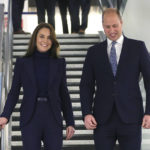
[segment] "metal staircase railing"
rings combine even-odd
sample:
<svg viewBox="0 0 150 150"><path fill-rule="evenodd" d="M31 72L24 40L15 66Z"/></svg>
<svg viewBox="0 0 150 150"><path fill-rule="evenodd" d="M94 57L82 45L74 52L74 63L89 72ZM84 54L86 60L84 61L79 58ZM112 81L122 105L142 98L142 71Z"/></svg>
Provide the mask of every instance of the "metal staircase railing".
<svg viewBox="0 0 150 150"><path fill-rule="evenodd" d="M0 4L0 113L2 109L2 100L1 96L2 88L2 76L3 68L2 70L3 66L2 68L3 64L3 54L4 44L3 46L4 42L4 5L2 4Z"/></svg>
<svg viewBox="0 0 150 150"><path fill-rule="evenodd" d="M121 12L119 13L123 14L127 1L128 0L99 0L100 7L103 12L103 9L108 8L112 7L110 8L116 8Z"/></svg>
<svg viewBox="0 0 150 150"><path fill-rule="evenodd" d="M4 39L3 41L4 26L4 5L2 4L0 4L0 97L1 97L1 93L2 83L2 79L1 81L2 77L2 68L3 60L2 62L3 57L2 59L3 51L2 53L3 49L3 43ZM0 99L0 105L1 103L1 98ZM1 112L1 108L0 106L0 110Z"/></svg>
<svg viewBox="0 0 150 150"><path fill-rule="evenodd" d="M2 74L2 80L1 86L2 84L1 91L1 101L0 106L1 104L1 111L4 106L6 99L6 97L9 91L11 83L12 75L12 46L13 36L12 19L12 0L9 0L8 3L8 17L7 28L7 32L4 34L3 39L4 50L2 54L2 50L1 52L2 55L1 55L3 59L0 60L4 62L1 62L2 66L2 67L0 71L4 72ZM11 118L8 125L2 130L1 135L1 150L11 150L11 129L12 131L11 124ZM4 19L4 15L3 13L3 17Z"/></svg>

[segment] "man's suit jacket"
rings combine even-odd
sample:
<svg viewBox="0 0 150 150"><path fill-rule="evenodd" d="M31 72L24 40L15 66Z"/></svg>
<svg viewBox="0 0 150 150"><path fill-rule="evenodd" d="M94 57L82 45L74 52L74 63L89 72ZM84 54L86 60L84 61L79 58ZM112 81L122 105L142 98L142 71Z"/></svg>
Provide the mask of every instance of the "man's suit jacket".
<svg viewBox="0 0 150 150"><path fill-rule="evenodd" d="M80 94L81 104L83 115L83 117L88 114L93 114L96 119L97 123L104 124L108 120L111 115L114 105L116 105L116 108L123 122L128 123L136 123L142 121L143 113L143 104L140 90L139 85L139 79L140 73L142 73L145 85L146 93L146 108L145 113L150 115L150 58L146 48L144 42L131 39L124 37L124 40L121 53L119 62L118 64L116 76L114 78L112 71L107 52L107 41L105 41L89 48L84 65L83 70L80 86Z"/></svg>
<svg viewBox="0 0 150 150"><path fill-rule="evenodd" d="M11 89L8 95L8 97L5 105L4 110L1 116L9 119L16 104L18 100L18 98L20 91L21 85L23 88L23 98L20 110L21 115L20 118L20 124L21 126L25 126L30 120L31 119L35 109L36 103L36 99L38 94L37 91L38 91L37 86L34 69L33 57L25 57L17 59L16 64L14 70L14 75ZM61 126L62 124L62 120L61 109L63 112L63 114L66 121L66 125L74 125L74 123L72 109L71 103L66 83L66 79L65 60L63 59L56 59L50 58L49 61L49 73L48 92L50 109L51 109L56 120Z"/></svg>

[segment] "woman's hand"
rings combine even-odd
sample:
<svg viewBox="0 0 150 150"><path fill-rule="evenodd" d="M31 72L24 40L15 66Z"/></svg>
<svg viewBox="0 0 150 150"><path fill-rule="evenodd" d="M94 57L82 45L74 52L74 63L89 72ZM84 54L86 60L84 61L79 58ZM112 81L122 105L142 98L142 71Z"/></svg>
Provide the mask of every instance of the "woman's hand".
<svg viewBox="0 0 150 150"><path fill-rule="evenodd" d="M0 130L4 128L8 121L8 119L4 117L0 117Z"/></svg>
<svg viewBox="0 0 150 150"><path fill-rule="evenodd" d="M68 126L66 129L66 140L72 139L71 138L74 134L75 130L73 126Z"/></svg>

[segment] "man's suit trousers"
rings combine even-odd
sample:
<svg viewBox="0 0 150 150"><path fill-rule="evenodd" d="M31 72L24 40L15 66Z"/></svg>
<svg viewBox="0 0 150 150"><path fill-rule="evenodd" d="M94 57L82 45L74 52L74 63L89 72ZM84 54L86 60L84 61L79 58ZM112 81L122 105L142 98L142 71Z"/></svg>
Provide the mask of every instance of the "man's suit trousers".
<svg viewBox="0 0 150 150"><path fill-rule="evenodd" d="M24 0L12 0L12 14L13 28L14 32L22 29L21 24L22 21L21 21L23 9L24 7Z"/></svg>
<svg viewBox="0 0 150 150"><path fill-rule="evenodd" d="M47 12L48 18L48 23L51 24L55 29L55 10L56 0L36 0L37 10L38 19L38 23L46 22L45 19L46 12Z"/></svg>
<svg viewBox="0 0 150 150"><path fill-rule="evenodd" d="M94 136L95 146L96 150L114 150L115 144L117 139L119 143L119 147L122 149L120 150L141 150L141 123L129 124L123 123L115 107L115 105L111 116L108 121L104 124L99 124L97 127L94 131Z"/></svg>
<svg viewBox="0 0 150 150"><path fill-rule="evenodd" d="M88 20L88 16L90 8L90 0L70 0L70 6L71 22L71 32L77 32L81 29L85 30L87 27ZM81 5L82 15L81 24L80 22L79 13L80 7Z"/></svg>

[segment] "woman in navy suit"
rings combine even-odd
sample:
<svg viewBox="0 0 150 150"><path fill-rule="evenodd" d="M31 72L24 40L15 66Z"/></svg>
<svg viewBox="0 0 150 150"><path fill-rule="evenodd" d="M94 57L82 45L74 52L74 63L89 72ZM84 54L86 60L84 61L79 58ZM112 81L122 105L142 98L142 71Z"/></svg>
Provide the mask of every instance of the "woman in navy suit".
<svg viewBox="0 0 150 150"><path fill-rule="evenodd" d="M61 150L62 146L62 142L63 138L62 133L63 126L62 125L62 118L61 111L63 112L63 116L66 122L66 139L70 139L74 133L74 122L72 108L70 99L66 83L65 65L65 60L58 57L59 45L58 41L56 40L56 36L54 30L52 26L46 23L40 23L36 28L33 33L30 41L28 50L24 57L17 59L16 64L14 70L14 75L12 85L2 114L0 118L0 125L2 129L7 124L18 99L21 86L23 89L23 98L20 110L20 124L22 136L24 150L41 150L41 141L43 141L45 150Z"/></svg>

